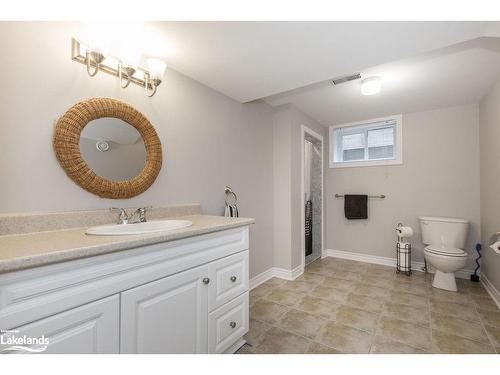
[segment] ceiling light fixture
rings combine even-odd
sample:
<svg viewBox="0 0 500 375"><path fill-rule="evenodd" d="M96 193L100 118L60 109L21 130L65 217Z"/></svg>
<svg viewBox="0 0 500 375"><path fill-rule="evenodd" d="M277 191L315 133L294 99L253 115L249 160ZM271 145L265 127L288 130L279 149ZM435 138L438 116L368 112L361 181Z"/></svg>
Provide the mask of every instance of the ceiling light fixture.
<svg viewBox="0 0 500 375"><path fill-rule="evenodd" d="M374 76L363 79L361 83L361 93L364 95L373 95L379 93L381 90L381 78L378 76Z"/></svg>

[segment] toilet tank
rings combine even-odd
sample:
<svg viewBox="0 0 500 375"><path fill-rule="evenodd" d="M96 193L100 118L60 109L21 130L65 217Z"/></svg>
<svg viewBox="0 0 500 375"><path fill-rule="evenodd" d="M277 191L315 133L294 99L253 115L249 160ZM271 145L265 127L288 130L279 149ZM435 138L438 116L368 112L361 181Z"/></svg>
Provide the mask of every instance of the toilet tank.
<svg viewBox="0 0 500 375"><path fill-rule="evenodd" d="M441 245L463 249L465 248L469 222L464 219L436 217L419 217L422 234L422 242L426 245Z"/></svg>

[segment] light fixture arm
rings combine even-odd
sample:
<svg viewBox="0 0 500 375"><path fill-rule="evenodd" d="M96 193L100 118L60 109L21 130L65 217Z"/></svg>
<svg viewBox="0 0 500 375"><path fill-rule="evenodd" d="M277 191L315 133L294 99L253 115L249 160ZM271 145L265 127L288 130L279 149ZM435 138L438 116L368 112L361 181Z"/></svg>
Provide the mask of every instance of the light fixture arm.
<svg viewBox="0 0 500 375"><path fill-rule="evenodd" d="M95 66L94 71L92 71L91 60L91 55L89 51L86 51L86 62L87 72L89 76L94 77L98 72L99 68L99 64L94 61Z"/></svg>
<svg viewBox="0 0 500 375"><path fill-rule="evenodd" d="M150 79L150 75L149 73L145 73L144 77L145 79L145 88L146 94L149 98L150 97L154 96L157 90L158 85L154 82L158 80L153 79L153 80ZM150 91L150 87L152 88Z"/></svg>
<svg viewBox="0 0 500 375"><path fill-rule="evenodd" d="M129 66L125 66L121 63L119 63L118 67L118 71L120 83L121 88L125 88L129 86L132 77L135 72L135 69ZM123 78L125 78L125 83L123 79Z"/></svg>

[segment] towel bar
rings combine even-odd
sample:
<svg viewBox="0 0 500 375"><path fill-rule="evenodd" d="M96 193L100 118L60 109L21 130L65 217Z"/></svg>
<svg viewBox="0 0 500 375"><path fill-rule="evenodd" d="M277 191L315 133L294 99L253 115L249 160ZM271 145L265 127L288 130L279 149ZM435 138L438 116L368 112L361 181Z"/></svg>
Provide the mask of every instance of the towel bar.
<svg viewBox="0 0 500 375"><path fill-rule="evenodd" d="M368 198L374 198L385 199L386 197L386 195L382 194L380 195L369 195ZM343 198L344 196L345 195L339 194L335 194L335 198Z"/></svg>

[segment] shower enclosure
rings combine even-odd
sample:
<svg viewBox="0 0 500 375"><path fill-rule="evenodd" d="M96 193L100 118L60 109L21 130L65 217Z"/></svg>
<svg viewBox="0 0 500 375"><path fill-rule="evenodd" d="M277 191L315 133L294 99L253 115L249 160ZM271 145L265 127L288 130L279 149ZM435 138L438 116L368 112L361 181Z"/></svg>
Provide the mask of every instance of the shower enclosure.
<svg viewBox="0 0 500 375"><path fill-rule="evenodd" d="M320 257L322 252L322 191L323 187L322 168L322 139L311 134L304 129L304 140L303 145L304 149L303 170L303 180L304 224L304 249L305 265Z"/></svg>

